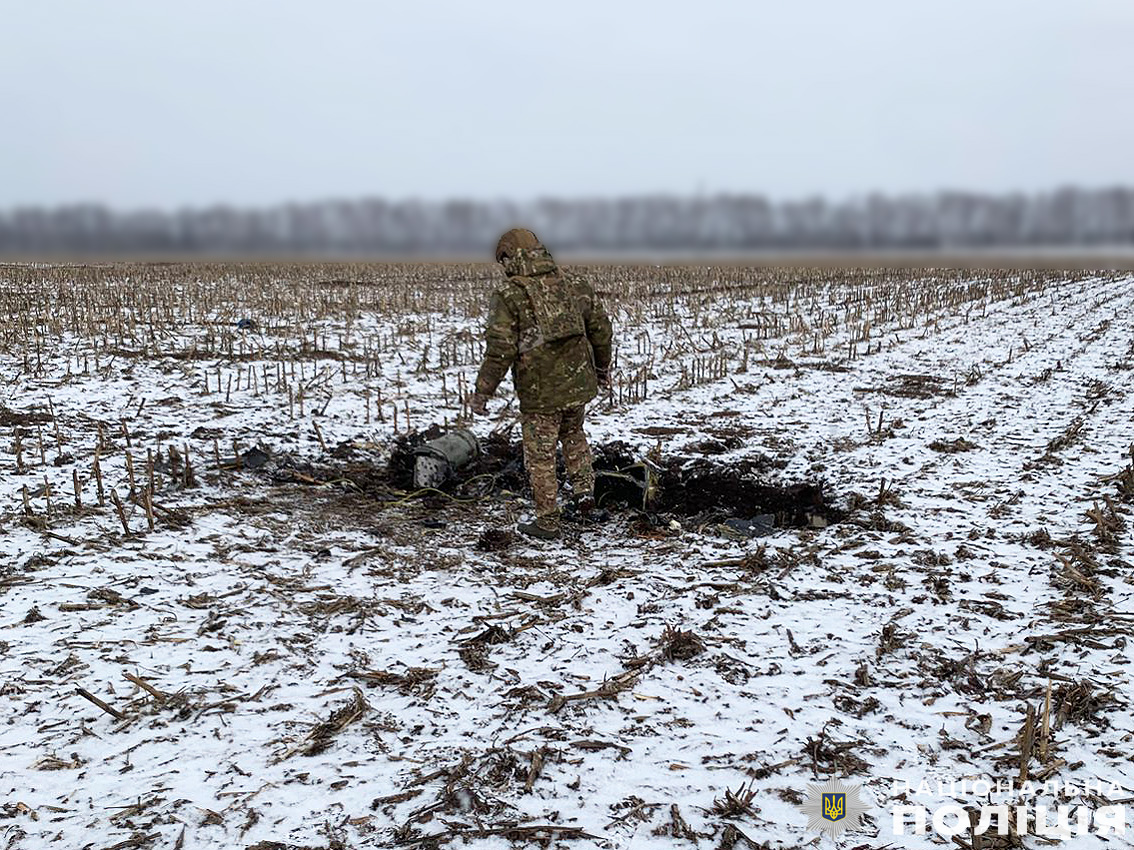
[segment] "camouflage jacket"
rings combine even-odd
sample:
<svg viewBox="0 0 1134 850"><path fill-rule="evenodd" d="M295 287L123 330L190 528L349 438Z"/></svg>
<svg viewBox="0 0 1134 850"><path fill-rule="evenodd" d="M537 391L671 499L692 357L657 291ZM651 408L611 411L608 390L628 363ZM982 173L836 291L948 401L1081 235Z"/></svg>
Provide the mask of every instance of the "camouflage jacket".
<svg viewBox="0 0 1134 850"><path fill-rule="evenodd" d="M565 274L553 266L547 273L528 276L512 274L492 296L485 334L487 349L476 382L476 392L491 396L510 368L522 412L551 412L584 405L597 395L597 372L605 374L610 368L612 334L611 323L589 283L575 275Z"/></svg>

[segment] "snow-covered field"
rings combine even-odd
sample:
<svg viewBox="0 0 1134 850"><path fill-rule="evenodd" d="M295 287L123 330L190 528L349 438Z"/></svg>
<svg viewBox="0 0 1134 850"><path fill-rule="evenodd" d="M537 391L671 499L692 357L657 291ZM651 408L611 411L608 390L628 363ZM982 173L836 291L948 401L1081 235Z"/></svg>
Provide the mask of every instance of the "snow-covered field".
<svg viewBox="0 0 1134 850"><path fill-rule="evenodd" d="M602 527L570 526L562 542L477 545L525 514L523 494L422 498L356 486L358 469L380 470L398 433L457 421L480 354L479 325L495 271L486 266L11 266L0 269L0 846L16 848L676 847L827 846L799 810L809 784L835 776L862 785L869 812L863 828L839 839L844 848L955 846L940 836L893 836L890 810L901 803L980 805L971 793L902 796L903 782L1027 779L1094 787L1065 801L1094 809L1134 795L1134 717L1130 714L1134 571L1129 524L1134 488L1134 277L1116 274L604 268L593 271L615 320L619 373L612 396L595 404L587 425L594 444L621 439L643 454L761 460L774 482L821 481L846 518L823 529L782 529L760 540L723 536L712 518L679 516L648 523L623 511ZM482 436L515 423L515 405L501 396L474 427ZM1069 838L1075 848L1132 846L1134 836ZM236 468L255 445L273 455L260 469ZM1037 839L986 836L984 847L1037 846Z"/></svg>

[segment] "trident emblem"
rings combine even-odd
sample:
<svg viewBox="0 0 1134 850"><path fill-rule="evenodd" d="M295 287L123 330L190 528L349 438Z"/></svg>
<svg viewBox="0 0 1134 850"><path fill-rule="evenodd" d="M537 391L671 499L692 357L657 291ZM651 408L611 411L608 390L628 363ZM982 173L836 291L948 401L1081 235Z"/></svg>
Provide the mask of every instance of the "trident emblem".
<svg viewBox="0 0 1134 850"><path fill-rule="evenodd" d="M822 798L822 814L824 819L833 822L841 821L846 815L846 808L845 793L823 793Z"/></svg>

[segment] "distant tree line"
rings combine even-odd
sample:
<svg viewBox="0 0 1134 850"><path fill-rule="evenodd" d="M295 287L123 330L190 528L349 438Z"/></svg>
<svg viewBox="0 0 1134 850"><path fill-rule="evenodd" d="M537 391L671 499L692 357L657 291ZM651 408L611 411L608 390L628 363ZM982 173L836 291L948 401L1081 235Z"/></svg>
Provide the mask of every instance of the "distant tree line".
<svg viewBox="0 0 1134 850"><path fill-rule="evenodd" d="M20 208L0 213L0 255L157 255L488 256L502 230L518 225L531 227L555 250L568 252L731 251L817 251L939 250L1054 247L1081 248L1134 245L1134 189L1089 190L1069 188L1045 193L993 195L958 192L894 196L873 195L834 203L818 198L795 201L772 201L758 195L721 195L706 197L643 196L620 199L568 200L546 199L523 203L507 202L388 200L331 201L247 209L222 206L174 211L114 211L93 203L52 208Z"/></svg>

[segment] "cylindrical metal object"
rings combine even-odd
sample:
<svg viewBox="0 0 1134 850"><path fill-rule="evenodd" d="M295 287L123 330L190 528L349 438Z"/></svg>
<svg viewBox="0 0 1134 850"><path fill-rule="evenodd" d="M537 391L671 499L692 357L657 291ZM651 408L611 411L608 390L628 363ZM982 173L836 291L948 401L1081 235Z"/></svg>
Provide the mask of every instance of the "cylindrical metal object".
<svg viewBox="0 0 1134 850"><path fill-rule="evenodd" d="M456 429L440 436L415 449L417 457L414 474L415 485L419 487L437 487L461 469L476 459L480 453L479 441L473 433L464 429Z"/></svg>

